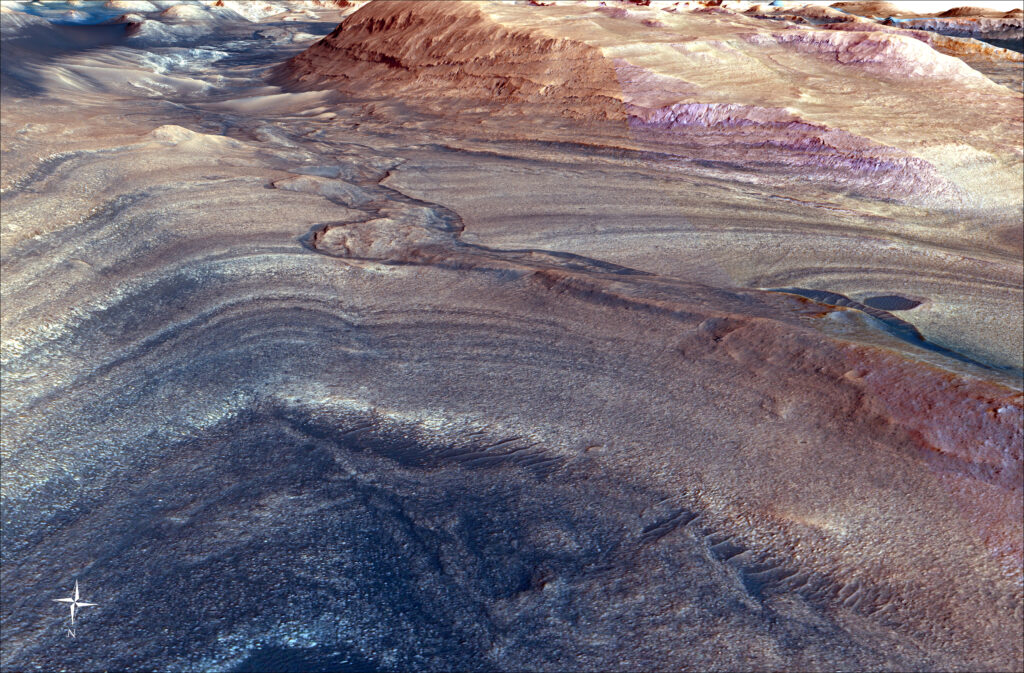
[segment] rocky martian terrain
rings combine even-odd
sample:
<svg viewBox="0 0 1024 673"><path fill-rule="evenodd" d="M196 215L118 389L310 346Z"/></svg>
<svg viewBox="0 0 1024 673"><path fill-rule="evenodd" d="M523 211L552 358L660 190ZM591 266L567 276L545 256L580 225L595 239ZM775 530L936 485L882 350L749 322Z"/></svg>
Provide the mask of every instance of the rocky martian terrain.
<svg viewBox="0 0 1024 673"><path fill-rule="evenodd" d="M1022 654L1024 185L1022 12L971 8L921 15L909 3L591 2L153 2L3 2L0 138L2 209L2 535L0 664L4 670L1021 671ZM64 602L78 582L85 605L71 622Z"/></svg>

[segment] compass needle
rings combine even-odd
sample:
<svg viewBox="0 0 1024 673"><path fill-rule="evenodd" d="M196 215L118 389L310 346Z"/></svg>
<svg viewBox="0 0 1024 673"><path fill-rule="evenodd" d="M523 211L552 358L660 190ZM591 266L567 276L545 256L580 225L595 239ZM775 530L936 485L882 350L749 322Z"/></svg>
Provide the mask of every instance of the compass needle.
<svg viewBox="0 0 1024 673"><path fill-rule="evenodd" d="M59 599L51 599L55 602L69 603L70 613L70 623L74 626L77 612L80 608L84 607L97 606L98 604L82 601L78 583L76 579L73 596ZM74 636L73 631L69 630L69 635Z"/></svg>

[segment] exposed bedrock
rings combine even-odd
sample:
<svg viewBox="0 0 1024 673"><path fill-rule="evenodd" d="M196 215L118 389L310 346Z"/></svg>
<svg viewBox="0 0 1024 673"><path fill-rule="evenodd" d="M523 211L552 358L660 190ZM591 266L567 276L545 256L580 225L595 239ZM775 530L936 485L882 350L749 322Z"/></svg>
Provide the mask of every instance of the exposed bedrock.
<svg viewBox="0 0 1024 673"><path fill-rule="evenodd" d="M795 180L815 182L830 188L856 191L873 198L885 198L893 193L914 194L929 192L960 196L955 186L944 180L931 164L894 147L879 144L844 131L805 121L787 109L727 104L682 103L651 110L629 105L630 125L638 136L657 137L668 147L675 145L692 148L710 162L735 163L749 168L752 180L771 181L780 176L754 177L757 172L779 172Z"/></svg>
<svg viewBox="0 0 1024 673"><path fill-rule="evenodd" d="M371 3L335 29L294 13L263 28L228 17L211 32L195 10L170 17L198 37L180 47L140 47L135 36L41 57L21 40L23 60L4 59L2 207L2 662L4 670L917 670L1002 671L1022 668L1024 528L1019 95L908 35L891 40L818 27L792 42L783 24L724 10ZM77 579L94 606L83 612L77 638L67 638L53 601Z"/></svg>
<svg viewBox="0 0 1024 673"><path fill-rule="evenodd" d="M235 237L210 231L202 261L148 238L169 270L61 336L19 354L10 376L40 358L79 364L60 385L22 382L7 417L47 419L46 423L8 426L6 554L33 559L32 577L48 577L70 563L98 586L112 587L129 566L136 579L106 590L107 611L89 623L113 642L132 642L178 613L219 627L190 634L201 652L226 635L238 648L216 650L220 666L255 636L276 643L292 619L305 625L296 642L338 642L339 622L362 655L383 666L564 666L579 656L599 667L609 646L632 668L707 664L826 666L838 638L844 660L891 668L926 667L953 660L994 669L1015 658L1019 560L1019 395L1002 386L922 365L882 338L882 347L847 340L872 333L853 313L773 293L740 293L559 269L553 264L431 245L370 222L339 258L273 251L274 236L244 253ZM62 657L63 647L40 649L36 630L51 623L28 608L27 590L7 608L8 651L45 662ZM158 638L119 653L94 645L88 658L124 666L180 659ZM727 621L680 646L648 636L717 618ZM261 617L243 620L241 582L268 596ZM740 651L716 649L721 628L760 644ZM21 570L7 566L5 583L46 591ZM303 602L271 587L298 581ZM822 337L818 323L835 323L846 338ZM348 598L335 609L321 604L339 592ZM145 597L152 608L141 615L130 607ZM64 556L33 555L57 543ZM542 648L526 634L546 632ZM426 264L393 264L428 256Z"/></svg>
<svg viewBox="0 0 1024 673"><path fill-rule="evenodd" d="M287 74L303 84L329 82L355 93L401 92L405 98L435 98L491 104L496 100L512 104L543 103L561 107L561 112L572 116L619 119L623 117L614 68L599 50L579 40L556 37L535 29L516 29L494 21L474 3L443 2L371 3L312 48L290 60Z"/></svg>
<svg viewBox="0 0 1024 673"><path fill-rule="evenodd" d="M38 273L58 278L45 299L51 312L73 296L79 309L43 332L25 332L40 313L9 313L5 403L5 554L33 562L5 567L5 584L22 587L5 607L8 661L57 662L65 647L48 645L52 623L28 608L43 581L69 564L107 590L108 611L90 623L125 649L92 648L90 658L124 667L183 660L160 639L135 640L166 622L174 607L163 596L182 595L190 623L205 615L220 625L188 635L211 659L185 660L191 666L224 666L283 648L311 657L310 642L356 643L346 656L382 666L559 667L581 658L599 668L609 647L631 668L788 665L822 668L841 660L889 668L970 667L992 669L1019 660L1021 407L1021 394L981 369L909 346L873 326L863 311L772 292L718 289L569 255L467 244L458 214L361 178L362 211L337 205L328 179L274 178L265 163L301 161L304 172L335 174L321 154L295 155L289 137L245 142L164 125L127 148L110 147L31 183L39 199L14 198L10 212L46 205L78 180L108 175L118 152L132 156L132 190L113 194L112 209L11 249L14 279L4 294L18 306L32 306ZM242 580L269 596L264 616L242 621ZM388 163L381 153L338 145L330 158L348 165ZM649 638L690 624L717 624L680 651L677 641ZM721 650L716 633L743 633L757 646ZM319 603L341 591L345 608L315 607L320 619L293 605ZM296 581L302 593L276 594L273 585ZM265 536L290 540L288 561ZM247 205L258 194L264 209L255 222ZM124 567L136 568L134 582L116 583ZM131 610L140 599L156 603L143 616ZM388 542L370 555L366 535ZM187 204L173 198L176 188L191 191ZM41 378L40 364L63 363Z"/></svg>
<svg viewBox="0 0 1024 673"><path fill-rule="evenodd" d="M998 18L971 17L959 18L913 18L903 19L899 23L902 28L933 31L945 35L963 37L977 37L988 40L1020 42L1024 33L1024 20L1019 15L1014 17Z"/></svg>
<svg viewBox="0 0 1024 673"><path fill-rule="evenodd" d="M998 47L1010 49L1019 53L1024 51L1024 10L1017 8L1007 11L971 6L956 7L940 12L927 13L919 10L925 8L911 3L901 7L886 3L863 2L833 3L832 8L837 8L849 18L859 22L876 21L882 24L908 30L926 31L937 35L983 40Z"/></svg>
<svg viewBox="0 0 1024 673"><path fill-rule="evenodd" d="M549 115L572 118L628 147L673 147L683 157L725 162L775 185L787 178L820 182L875 198L969 210L1014 206L1021 158L1014 148L995 139L1021 133L1021 97L957 58L926 44L927 32L890 30L871 22L830 24L843 30L823 30L762 20L743 12L610 7L528 7L438 2L371 4L349 16L334 32L289 62L280 77L301 86L332 86L364 98L388 93L456 122L479 128L484 110L506 121L493 123L487 131L513 138L529 135L566 139L574 132ZM665 119L693 109L725 110L706 116L686 114L689 123L665 124ZM948 92L961 91L975 102L968 116ZM974 157L953 149L953 137L973 147ZM643 132L652 122L669 132L652 137Z"/></svg>

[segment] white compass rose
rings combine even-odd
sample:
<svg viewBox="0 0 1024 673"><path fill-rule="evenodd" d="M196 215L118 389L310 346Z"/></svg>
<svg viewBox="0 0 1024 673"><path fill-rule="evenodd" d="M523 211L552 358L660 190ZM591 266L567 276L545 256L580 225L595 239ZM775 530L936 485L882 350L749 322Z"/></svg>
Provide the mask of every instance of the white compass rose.
<svg viewBox="0 0 1024 673"><path fill-rule="evenodd" d="M74 593L73 597L53 599L56 602L69 603L70 611L71 624L74 625L77 610L83 607L91 606L95 606L98 604L82 601L80 597L78 582L76 579Z"/></svg>

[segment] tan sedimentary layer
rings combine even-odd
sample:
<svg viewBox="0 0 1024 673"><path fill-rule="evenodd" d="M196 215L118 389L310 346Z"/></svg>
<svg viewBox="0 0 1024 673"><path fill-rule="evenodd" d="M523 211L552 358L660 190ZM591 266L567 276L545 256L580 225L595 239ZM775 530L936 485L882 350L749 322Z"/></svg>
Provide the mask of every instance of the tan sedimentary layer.
<svg viewBox="0 0 1024 673"><path fill-rule="evenodd" d="M1013 12L1008 12L1004 13L997 10L987 8L970 6L964 6L962 7L955 7L944 11L938 14L939 17L992 17L1013 16Z"/></svg>
<svg viewBox="0 0 1024 673"><path fill-rule="evenodd" d="M1022 127L1019 97L946 52L966 46L944 44L939 53L921 31L878 30L875 23L842 22L816 29L795 29L721 8L666 12L644 7L528 7L439 3L371 3L355 13L327 37L290 61L281 73L290 81L306 87L329 85L359 96L391 96L456 121L496 114L531 120L538 136L571 139L573 132L545 119L548 114L590 123L602 121L617 143L649 143L650 120L688 106L725 107L737 123L745 110L753 113L746 123L704 125L698 138L696 124L653 124L664 132L653 142L690 147L694 157L701 143L716 161L730 159L740 167L763 174L757 180L791 177L848 186L865 195L959 208L1000 207L1019 202L1012 164L1021 162L1019 148L1005 145L1007 134L990 132L1001 127ZM947 150L953 136L1008 167L1000 179L973 177L962 153ZM951 105L950 90L973 96L976 124L961 126L962 107ZM774 110L788 122L763 124L755 110ZM518 124L489 130L513 138L521 135ZM995 51L984 58L1013 58ZM805 80L807 72L817 73L810 86ZM927 109L927 124L917 118ZM865 106L867 95L879 103ZM840 11L819 12L827 18Z"/></svg>
<svg viewBox="0 0 1024 673"><path fill-rule="evenodd" d="M414 104L428 109L452 137L583 142L587 147L610 152L632 149L656 152L666 181L701 175L756 191L757 209L786 195L788 202L829 212L856 212L885 218L870 228L878 246L892 234L934 241L938 247L995 243L1009 255L1020 239L1022 102L1020 94L997 85L961 60L941 53L929 45L950 40L953 47L976 48L971 41L865 23L843 23L796 30L727 10L666 12L646 7L522 7L477 3L470 7L483 15L483 25L539 40L554 36L593 48L586 56L602 55L612 68L586 66L592 74L617 80L589 86L618 100L615 122L582 126L589 105L548 90L537 97L540 103L523 103L515 96L464 95L446 79L432 76L432 66L385 68L386 86L360 74L364 64L339 55L336 68L323 42L295 60L337 70L331 78L309 73L322 86L337 86L357 96L382 96L380 122L389 122L388 106ZM833 244L809 225L807 242L835 264L816 264L808 252L790 254L791 265L752 265L733 249L768 234L761 214L752 214L740 240L725 244L715 216L707 216L699 246L716 239L716 254L695 253L698 245L672 240L672 248L620 246L586 232L598 225L573 223L552 191L543 218L534 199L539 186L512 173L505 193L538 219L532 229L496 213L486 200L496 198L490 185L474 198L477 182L461 173L444 175L460 187L448 190L425 175L418 197L445 201L465 213L472 232L512 246L523 242L506 232L521 232L536 245L552 245L661 273L696 275L691 267L726 266L733 282L767 287L803 283L851 285L864 292L882 282L913 285L936 301L917 310L915 319L928 329L968 333L1002 364L1014 364L1021 332L991 307L1008 299L971 290L972 302L955 307L940 297L947 276L908 272L905 259L887 261L869 283L861 268L878 262L861 247ZM621 213L590 212L591 222L626 219L638 208L662 229L675 231L700 213L701 199L680 185L676 203L659 199L660 216L639 200ZM330 39L381 44L383 36L366 34L368 24L357 11ZM389 43L405 60L404 45L431 38L425 25L409 19L409 29L390 31ZM980 57L996 71L1018 66L1008 51ZM392 5L407 12L443 12L448 4ZM1010 338L1005 343L986 330L998 323ZM516 71L495 66L494 76L514 75ZM571 124L549 115L578 114ZM912 262L918 268L934 268L921 257ZM908 210L888 210L893 202L907 204ZM791 239L773 239L773 245L792 246ZM454 35L439 29L449 42L460 44ZM919 205L938 208L927 217Z"/></svg>
<svg viewBox="0 0 1024 673"><path fill-rule="evenodd" d="M833 3L830 7L857 15L890 16L901 16L904 10L899 6L889 2L869 0L865 1L846 1Z"/></svg>
<svg viewBox="0 0 1024 673"><path fill-rule="evenodd" d="M843 31L881 32L896 33L913 37L928 44L942 53L952 56L963 57L984 56L995 60L1013 62L1024 62L1024 54L1012 50L999 47L979 40L945 35L931 31L900 28L879 23L853 24L840 22L819 25L820 29Z"/></svg>
<svg viewBox="0 0 1024 673"><path fill-rule="evenodd" d="M546 36L540 33L507 29L487 17L474 3L430 2L396 2L368 4L324 39L289 62L293 77L305 84L327 80L358 94L401 91L412 98L450 97L490 102L500 100L506 103L541 103L558 105L568 116L622 119L621 103L618 99L614 69L598 50L579 41Z"/></svg>
<svg viewBox="0 0 1024 673"><path fill-rule="evenodd" d="M1017 9L1004 12L1000 10L984 7L964 6L951 8L940 12L919 12L915 2L898 4L869 0L867 1L853 1L835 2L829 7L858 16L869 16L882 18L895 17L916 17L957 18L967 17L976 18L1012 18L1021 16L1023 10Z"/></svg>
<svg viewBox="0 0 1024 673"><path fill-rule="evenodd" d="M1024 62L1024 54L1009 49L1005 49L974 39L966 39L929 32L927 42L943 53L960 57L970 57L983 56L996 61L1005 61L1015 63ZM916 34L922 31L911 31Z"/></svg>

